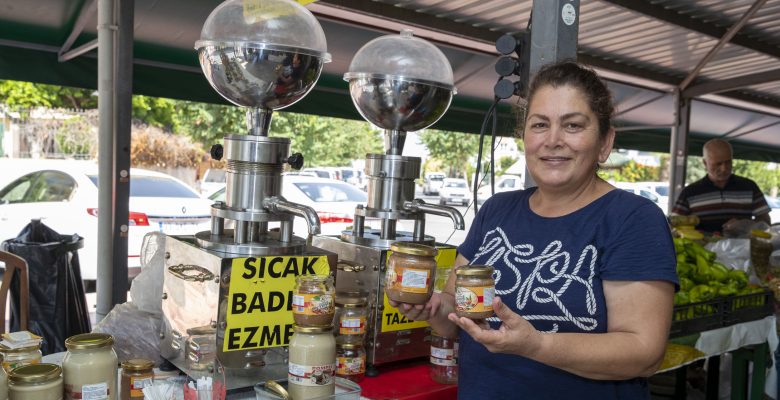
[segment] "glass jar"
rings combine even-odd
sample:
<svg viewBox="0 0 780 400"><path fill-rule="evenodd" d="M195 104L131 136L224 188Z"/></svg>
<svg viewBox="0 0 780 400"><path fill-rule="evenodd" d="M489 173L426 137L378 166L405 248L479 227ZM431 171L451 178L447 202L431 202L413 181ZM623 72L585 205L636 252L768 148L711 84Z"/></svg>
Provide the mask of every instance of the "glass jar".
<svg viewBox="0 0 780 400"><path fill-rule="evenodd" d="M15 369L9 373L9 400L62 400L63 396L63 384L62 369L55 364L42 363L22 366Z"/></svg>
<svg viewBox="0 0 780 400"><path fill-rule="evenodd" d="M433 247L415 243L405 242L394 242L390 247L392 252L388 260L387 271L385 283L385 291L389 299L396 302L412 304L425 304L431 296L434 286L436 270L436 262L435 257L438 251Z"/></svg>
<svg viewBox="0 0 780 400"><path fill-rule="evenodd" d="M212 363L216 356L216 329L209 325L198 327L187 329L187 337L185 346L186 350L186 361L188 369L195 370L202 370L208 368Z"/></svg>
<svg viewBox="0 0 780 400"><path fill-rule="evenodd" d="M154 365L153 361L146 359L130 359L122 363L121 388L121 400L144 400L143 388L153 385L154 370L153 372Z"/></svg>
<svg viewBox="0 0 780 400"><path fill-rule="evenodd" d="M343 378L350 380L357 383L363 380L365 376L366 360L366 353L362 343L345 343L336 345L336 358L337 366L336 375Z"/></svg>
<svg viewBox="0 0 780 400"><path fill-rule="evenodd" d="M773 248L771 242L771 234L760 230L752 230L750 240L750 260L757 277L763 282L768 278L766 278L770 271L770 258Z"/></svg>
<svg viewBox="0 0 780 400"><path fill-rule="evenodd" d="M336 339L337 343L363 343L366 333L367 311L366 312L367 299L354 297L336 297L336 304L335 320L336 328Z"/></svg>
<svg viewBox="0 0 780 400"><path fill-rule="evenodd" d="M295 325L294 332L289 344L288 383L288 391L291 399L305 399L332 396L335 392L336 350L335 340L331 327L304 327Z"/></svg>
<svg viewBox="0 0 780 400"><path fill-rule="evenodd" d="M62 367L66 400L72 400L89 398L95 400L117 400L117 379L118 359L113 347L114 340L111 335L102 333L87 333L72 336L66 339L65 344L67 351L62 362Z"/></svg>
<svg viewBox="0 0 780 400"><path fill-rule="evenodd" d="M316 275L305 275L296 277L296 282L293 293L293 315L295 324L302 327L309 326L332 326L335 311L334 302L334 287L332 278L330 276Z"/></svg>
<svg viewBox="0 0 780 400"><path fill-rule="evenodd" d="M442 384L456 384L458 377L457 355L458 349L458 343L456 339L452 339L440 336L436 332L432 332L431 336L430 367L430 375L433 380Z"/></svg>
<svg viewBox="0 0 780 400"><path fill-rule="evenodd" d="M10 373L15 368L26 365L37 364L41 362L42 358L42 353L40 349L40 341L38 345L12 349L0 344L0 353L3 357L2 365L5 372Z"/></svg>
<svg viewBox="0 0 780 400"><path fill-rule="evenodd" d="M492 303L495 292L493 274L494 270L492 266L476 265L470 265L466 266L462 266L456 269L455 296L456 314L460 317L466 317L472 319L481 319L488 318L493 316L493 308Z"/></svg>

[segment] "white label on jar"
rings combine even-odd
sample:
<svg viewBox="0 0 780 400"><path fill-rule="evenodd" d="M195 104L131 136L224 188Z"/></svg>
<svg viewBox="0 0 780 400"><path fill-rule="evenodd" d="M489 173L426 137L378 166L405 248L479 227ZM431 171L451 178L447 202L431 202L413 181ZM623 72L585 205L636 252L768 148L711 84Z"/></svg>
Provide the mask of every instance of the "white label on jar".
<svg viewBox="0 0 780 400"><path fill-rule="evenodd" d="M443 359L431 356L430 359L430 363L435 365L444 366L456 366L457 364L456 360L454 359Z"/></svg>
<svg viewBox="0 0 780 400"><path fill-rule="evenodd" d="M414 288L418 288L423 289L427 287L427 283L428 279L429 271L425 270L408 269L408 268L403 271L403 273L401 285L404 287Z"/></svg>
<svg viewBox="0 0 780 400"><path fill-rule="evenodd" d="M487 306L491 306L492 307L493 298L495 297L495 288L487 287L483 289L483 303L487 308Z"/></svg>
<svg viewBox="0 0 780 400"><path fill-rule="evenodd" d="M448 349L435 347L431 346L431 356L434 357L442 359L453 359L454 355L454 353L453 349Z"/></svg>
<svg viewBox="0 0 780 400"><path fill-rule="evenodd" d="M359 318L343 318L341 321L341 327L348 328L358 328L362 326L362 320Z"/></svg>
<svg viewBox="0 0 780 400"><path fill-rule="evenodd" d="M81 389L81 400L103 400L108 399L108 383L99 383L97 384L82 385Z"/></svg>
<svg viewBox="0 0 780 400"><path fill-rule="evenodd" d="M294 306L304 307L305 305L305 300L304 296L299 295L295 295L293 296L293 300L292 302Z"/></svg>
<svg viewBox="0 0 780 400"><path fill-rule="evenodd" d="M332 384L336 380L334 379L336 368L336 363L311 366L297 364L290 362L288 369L288 383L295 384L302 386L323 386Z"/></svg>
<svg viewBox="0 0 780 400"><path fill-rule="evenodd" d="M132 379L132 389L136 389L141 390L146 387L150 387L154 384L152 378L141 378L139 379Z"/></svg>

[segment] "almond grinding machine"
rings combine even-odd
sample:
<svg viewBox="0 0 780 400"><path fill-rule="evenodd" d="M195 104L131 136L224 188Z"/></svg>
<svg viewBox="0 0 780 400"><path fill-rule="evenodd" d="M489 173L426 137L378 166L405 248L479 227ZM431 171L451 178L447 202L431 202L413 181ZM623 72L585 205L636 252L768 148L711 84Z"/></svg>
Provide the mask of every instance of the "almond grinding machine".
<svg viewBox="0 0 780 400"><path fill-rule="evenodd" d="M434 237L425 235L425 218L427 213L451 218L456 229L465 229L463 217L456 208L429 204L415 198L415 180L420 176L421 158L402 156L406 132L424 129L434 124L447 110L455 91L451 66L443 53L431 43L413 36L411 30L404 30L398 35L381 36L364 45L355 55L344 78L348 81L351 98L363 118L385 131L385 154L367 154L365 172L369 180L367 205L356 207L352 230L343 231L340 237L317 236L313 238L313 245L339 254L336 292L364 293L369 299L370 308L366 342L368 374L376 374L376 365L429 355L429 328L425 322L408 321L389 305L384 292L385 271L391 243L399 241L417 243L437 247L437 272L442 277L453 265L456 253L454 246L434 242ZM414 220L414 232L396 231L398 220ZM366 218L381 219L381 229L368 229L365 225Z"/></svg>
<svg viewBox="0 0 780 400"><path fill-rule="evenodd" d="M287 378L286 346L292 334L291 297L296 275L335 273L336 254L312 246L304 239L293 235L293 217L305 218L311 236L319 233L320 223L316 212L310 207L286 201L281 194L283 164L299 169L304 162L300 153L290 155L290 139L268 136L272 112L295 103L306 95L318 80L324 63L330 61L323 30L313 14L292 0L227 0L211 12L203 27L200 40L195 43L202 69L209 83L219 94L235 105L247 108L247 134L227 134L223 145L212 146L212 158L226 157L226 200L212 205L211 229L190 237L170 237L166 239L162 310L161 355L186 373L205 364L215 356L223 368L228 389L246 387L268 379Z"/></svg>

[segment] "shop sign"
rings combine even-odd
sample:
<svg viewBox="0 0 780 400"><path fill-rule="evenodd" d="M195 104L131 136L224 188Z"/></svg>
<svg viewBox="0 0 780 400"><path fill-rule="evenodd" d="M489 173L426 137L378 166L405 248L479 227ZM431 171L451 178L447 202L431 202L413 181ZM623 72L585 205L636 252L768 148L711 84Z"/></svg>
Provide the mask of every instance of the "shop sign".
<svg viewBox="0 0 780 400"><path fill-rule="evenodd" d="M381 332L390 332L427 327L428 323L424 321L415 321L409 320L400 313L397 308L391 306L385 293L383 299L384 306L382 314L381 327ZM439 279L444 277L441 274L451 268L454 264L457 253L455 248L448 247L446 248L438 248L438 253L435 258L437 263L437 275L436 282L443 282ZM392 252L388 250L387 255L388 259Z"/></svg>
<svg viewBox="0 0 780 400"><path fill-rule="evenodd" d="M288 345L293 332L292 298L296 275L327 275L331 273L326 255L313 256L274 256L238 258L232 260L232 270L229 288L226 315L226 325L223 343L223 352L247 350L283 346Z"/></svg>

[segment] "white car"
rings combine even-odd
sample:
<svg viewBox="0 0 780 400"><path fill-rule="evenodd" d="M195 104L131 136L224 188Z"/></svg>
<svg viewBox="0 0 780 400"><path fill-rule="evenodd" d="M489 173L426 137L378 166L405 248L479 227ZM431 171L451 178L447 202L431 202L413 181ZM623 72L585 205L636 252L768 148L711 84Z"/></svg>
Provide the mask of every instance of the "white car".
<svg viewBox="0 0 780 400"><path fill-rule="evenodd" d="M664 210L668 209L669 199L669 182L636 182L639 184L643 185L647 187L658 196L659 202Z"/></svg>
<svg viewBox="0 0 780 400"><path fill-rule="evenodd" d="M424 178L422 190L424 195L431 195L438 194L439 190L441 187L446 176L444 173L436 172L432 172L430 173L426 173Z"/></svg>
<svg viewBox="0 0 780 400"><path fill-rule="evenodd" d="M15 238L32 219L41 219L44 224L61 234L77 234L84 238L84 247L78 250L82 280L92 281L97 279L98 170L95 162L63 161L57 164L44 162L38 169L27 169L23 174L0 189L0 241ZM197 192L178 179L162 173L132 168L130 172L130 185L128 243L128 262L129 276L134 277L140 270L140 251L143 238L146 233L154 231L177 235L190 235L210 228L210 201L200 197Z"/></svg>
<svg viewBox="0 0 780 400"><path fill-rule="evenodd" d="M318 214L321 225L321 235L340 235L343 230L351 229L355 211L357 205L367 205L368 196L365 192L350 184L342 181L332 179L297 175L284 175L281 195L288 201L312 207ZM293 221L293 231L296 236L303 237L308 236L308 226L302 218L295 217ZM225 201L225 195L224 187L209 198L215 201ZM364 227L378 229L381 221L367 218ZM269 228L273 228L275 224L269 224Z"/></svg>
<svg viewBox="0 0 780 400"><path fill-rule="evenodd" d="M445 178L439 191L439 204L443 205L449 203L458 203L464 206L467 206L471 200L471 192L465 179L459 178Z"/></svg>
<svg viewBox="0 0 780 400"><path fill-rule="evenodd" d="M770 213L769 213L772 224L780 224L780 198L768 196L764 196L770 208Z"/></svg>
<svg viewBox="0 0 780 400"><path fill-rule="evenodd" d="M497 193L515 190L519 190L524 188L524 182L522 177L517 175L503 175L496 178L494 187L495 189L495 193ZM480 187L477 192L477 200L479 205L482 205L491 195L491 187L489 183Z"/></svg>
<svg viewBox="0 0 780 400"><path fill-rule="evenodd" d="M616 182L612 184L618 188L632 193L646 198L650 200L656 204L662 211L664 215L668 215L668 203L662 203L660 197L653 191L645 185L645 182Z"/></svg>

